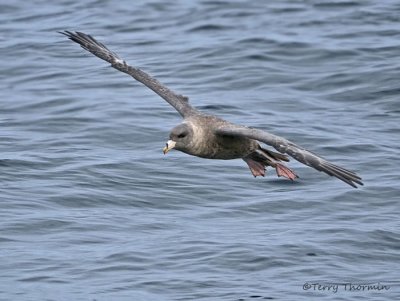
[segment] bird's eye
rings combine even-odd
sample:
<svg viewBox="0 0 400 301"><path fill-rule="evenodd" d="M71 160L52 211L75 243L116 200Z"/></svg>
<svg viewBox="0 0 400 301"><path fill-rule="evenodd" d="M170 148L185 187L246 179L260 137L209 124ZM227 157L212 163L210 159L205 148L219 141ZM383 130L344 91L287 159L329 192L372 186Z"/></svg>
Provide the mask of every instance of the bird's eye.
<svg viewBox="0 0 400 301"><path fill-rule="evenodd" d="M187 135L184 133L179 134L177 137L179 138L183 138Z"/></svg>

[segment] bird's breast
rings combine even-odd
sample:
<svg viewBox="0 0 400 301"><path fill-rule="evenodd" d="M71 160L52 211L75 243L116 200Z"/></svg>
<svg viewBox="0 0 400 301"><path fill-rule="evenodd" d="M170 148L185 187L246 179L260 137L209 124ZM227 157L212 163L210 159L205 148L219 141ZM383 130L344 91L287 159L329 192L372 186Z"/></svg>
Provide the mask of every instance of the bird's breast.
<svg viewBox="0 0 400 301"><path fill-rule="evenodd" d="M247 138L224 136L220 136L212 135L207 142L200 147L198 153L196 155L203 158L216 159L221 159L226 160L233 159L242 158L252 152L257 148L258 144L256 141Z"/></svg>

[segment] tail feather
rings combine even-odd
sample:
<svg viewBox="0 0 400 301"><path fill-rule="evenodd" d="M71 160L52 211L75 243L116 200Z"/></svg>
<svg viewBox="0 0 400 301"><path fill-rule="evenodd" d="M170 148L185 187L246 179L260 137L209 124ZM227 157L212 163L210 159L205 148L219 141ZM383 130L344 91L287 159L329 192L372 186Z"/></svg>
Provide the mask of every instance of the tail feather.
<svg viewBox="0 0 400 301"><path fill-rule="evenodd" d="M285 155L280 153L275 152L265 149L261 147L260 146L260 150L268 156L272 157L274 159L279 161L279 160L287 162L289 162L289 160L288 156Z"/></svg>

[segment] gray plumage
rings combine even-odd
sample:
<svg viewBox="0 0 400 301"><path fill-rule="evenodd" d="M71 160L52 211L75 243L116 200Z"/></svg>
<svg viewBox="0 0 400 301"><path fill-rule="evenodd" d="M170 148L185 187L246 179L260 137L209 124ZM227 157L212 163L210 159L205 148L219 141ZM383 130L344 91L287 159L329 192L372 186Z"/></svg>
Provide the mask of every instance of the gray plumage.
<svg viewBox="0 0 400 301"><path fill-rule="evenodd" d="M91 36L80 32L60 32L80 45L86 50L98 57L110 63L112 67L131 76L152 90L164 99L179 112L184 121L170 132L170 139L164 149L164 154L173 148L188 154L204 158L225 160L242 158L248 165L254 176L265 176L265 167L270 166L275 168L278 176L283 176L292 180L298 177L295 173L284 165L281 161L289 161L287 154L302 163L339 179L355 188L359 185L363 185L360 177L353 172L333 164L311 152L283 138L258 129L233 124L215 116L202 113L190 105L187 97L174 92L143 71L129 65L106 47ZM259 145L258 141L274 147L279 153L273 152L263 148Z"/></svg>

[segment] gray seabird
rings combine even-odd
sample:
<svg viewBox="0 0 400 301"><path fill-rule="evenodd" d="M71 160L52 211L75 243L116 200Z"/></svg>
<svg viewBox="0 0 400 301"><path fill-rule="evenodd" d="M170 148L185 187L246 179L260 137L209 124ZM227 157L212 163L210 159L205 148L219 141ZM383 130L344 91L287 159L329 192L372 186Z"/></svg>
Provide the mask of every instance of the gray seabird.
<svg viewBox="0 0 400 301"><path fill-rule="evenodd" d="M164 154L173 149L192 155L204 158L225 160L242 158L248 165L250 170L254 177L265 176L266 167L270 166L276 169L277 175L293 180L298 177L293 171L284 165L281 161L289 161L287 154L302 163L329 175L334 176L353 187L357 188L356 184L363 185L360 177L355 173L346 169L333 164L311 152L297 145L286 139L261 130L231 123L212 115L204 114L190 105L187 97L177 94L143 71L129 65L106 47L91 36L81 32L74 32L66 31L61 33L65 35L71 40L81 45L81 47L98 57L110 63L112 67L131 76L152 90L174 107L183 118L183 122L171 130L168 141L164 149ZM259 141L275 148L279 153L268 150L260 146Z"/></svg>

